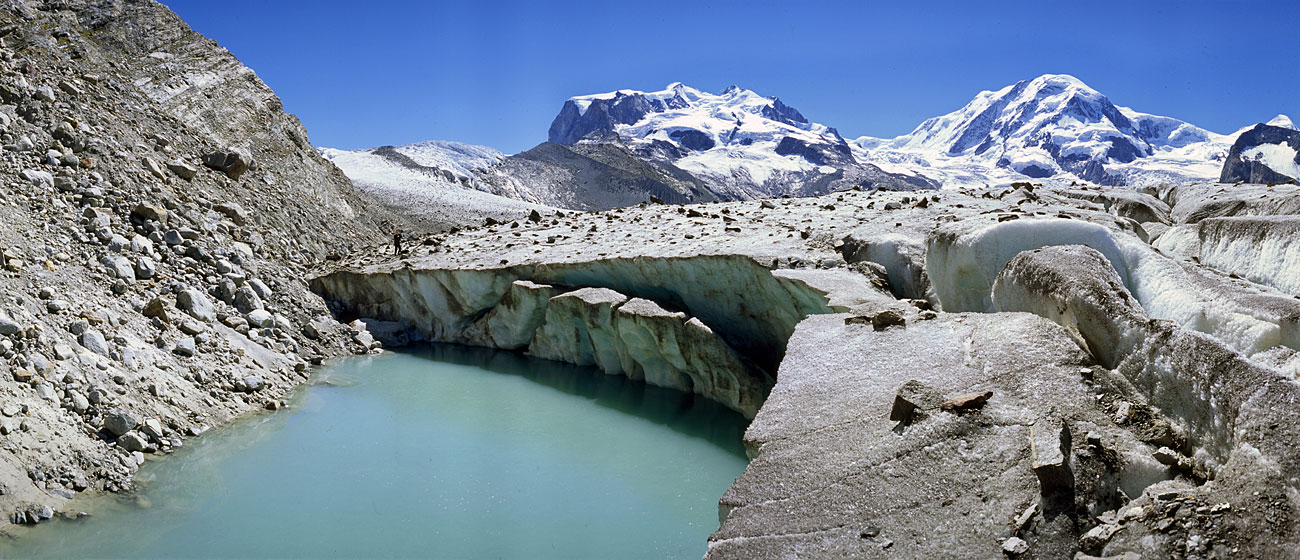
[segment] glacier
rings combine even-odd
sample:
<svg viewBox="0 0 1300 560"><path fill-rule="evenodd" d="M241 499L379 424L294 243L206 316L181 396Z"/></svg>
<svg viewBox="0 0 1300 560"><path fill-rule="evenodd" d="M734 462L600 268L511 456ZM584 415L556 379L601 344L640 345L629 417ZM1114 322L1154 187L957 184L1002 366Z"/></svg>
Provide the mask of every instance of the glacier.
<svg viewBox="0 0 1300 560"><path fill-rule="evenodd" d="M1011 531L1044 555L1123 553L1162 556L1174 546L1151 512L1176 494L1197 505L1234 504L1223 516L1257 527L1273 513L1255 493L1300 491L1276 466L1296 462L1290 411L1300 374L1300 301L1290 291L1297 257L1291 221L1300 210L1297 187L1204 183L1110 189L1044 183L906 192L854 188L817 197L693 204L644 204L598 212L542 211L541 216L438 234L402 260L364 254L317 272L310 283L341 316L394 320L425 338L505 349L575 363L716 400L754 419L744 438L751 465L719 501L720 528L710 540L707 558L759 557L799 549L815 555L929 557L955 551L980 557L1000 555L998 540L970 537L998 533L1035 503L1024 528ZM1039 451L1059 438L1063 476L1041 476ZM939 402L992 392L987 401L970 411L944 409ZM907 424L888 419L899 398L915 399L916 416ZM1275 550L1265 541L1239 541L1259 556ZM1116 531L1100 545L1086 537L1093 530ZM897 538L921 530L925 540Z"/></svg>

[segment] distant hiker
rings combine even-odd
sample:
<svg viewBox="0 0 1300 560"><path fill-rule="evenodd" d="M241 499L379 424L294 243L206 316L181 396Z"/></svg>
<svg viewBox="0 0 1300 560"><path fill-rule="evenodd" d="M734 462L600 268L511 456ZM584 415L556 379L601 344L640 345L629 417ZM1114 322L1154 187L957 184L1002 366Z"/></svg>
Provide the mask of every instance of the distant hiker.
<svg viewBox="0 0 1300 560"><path fill-rule="evenodd" d="M398 231L394 233L393 243L394 247L394 255L402 255L402 233Z"/></svg>

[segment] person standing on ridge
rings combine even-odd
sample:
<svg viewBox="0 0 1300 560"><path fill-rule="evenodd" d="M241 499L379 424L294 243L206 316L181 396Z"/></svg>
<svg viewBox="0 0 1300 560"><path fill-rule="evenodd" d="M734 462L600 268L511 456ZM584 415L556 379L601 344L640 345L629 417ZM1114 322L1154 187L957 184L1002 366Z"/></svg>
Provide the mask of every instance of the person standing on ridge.
<svg viewBox="0 0 1300 560"><path fill-rule="evenodd" d="M402 234L400 230L399 230L394 233L393 243L394 247L394 255L399 257L402 253Z"/></svg>

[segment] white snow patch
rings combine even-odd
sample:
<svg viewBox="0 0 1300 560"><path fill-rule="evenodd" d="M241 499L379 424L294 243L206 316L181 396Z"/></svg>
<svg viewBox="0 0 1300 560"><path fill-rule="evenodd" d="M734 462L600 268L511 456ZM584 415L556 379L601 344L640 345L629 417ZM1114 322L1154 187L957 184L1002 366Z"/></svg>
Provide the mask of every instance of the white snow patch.
<svg viewBox="0 0 1300 560"><path fill-rule="evenodd" d="M1244 150L1241 155L1243 159L1248 161L1252 160L1260 162L1274 171L1290 177L1300 178L1300 163L1297 163L1297 151L1288 144L1265 144Z"/></svg>

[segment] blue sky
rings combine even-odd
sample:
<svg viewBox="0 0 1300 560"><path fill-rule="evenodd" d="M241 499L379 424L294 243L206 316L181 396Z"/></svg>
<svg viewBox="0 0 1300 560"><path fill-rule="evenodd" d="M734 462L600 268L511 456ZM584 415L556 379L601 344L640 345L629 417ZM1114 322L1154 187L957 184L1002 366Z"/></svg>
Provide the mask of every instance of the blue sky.
<svg viewBox="0 0 1300 560"><path fill-rule="evenodd" d="M602 1L370 1L162 0L198 31L218 41L259 74L305 124L314 145L351 149L438 139L488 145L512 154L545 141L549 125L568 96L622 89L658 89L675 80L716 92L733 83L782 100L815 121L837 127L845 137L905 134L926 118L956 110L978 93L1046 73L1072 73L1120 105L1178 118L1224 133L1284 113L1300 118L1300 2L1284 0L1023 2L935 1L898 2L748 1L624 2Z"/></svg>

